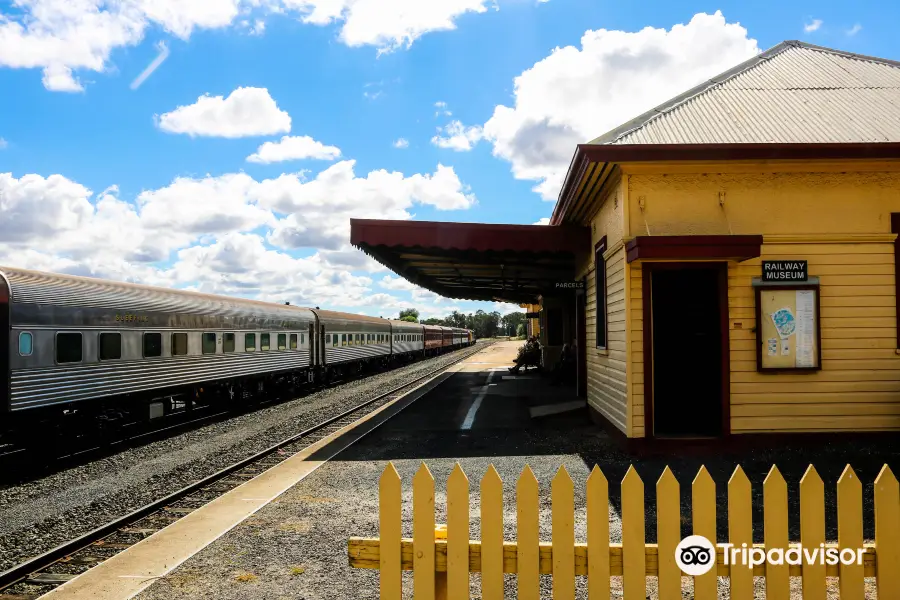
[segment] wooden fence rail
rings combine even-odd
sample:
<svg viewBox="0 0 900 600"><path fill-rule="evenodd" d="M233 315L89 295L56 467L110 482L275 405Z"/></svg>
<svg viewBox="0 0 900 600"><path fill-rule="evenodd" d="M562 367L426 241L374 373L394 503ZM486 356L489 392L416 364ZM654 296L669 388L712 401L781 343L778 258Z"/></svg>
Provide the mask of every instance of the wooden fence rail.
<svg viewBox="0 0 900 600"><path fill-rule="evenodd" d="M644 483L631 466L621 484L622 543L610 543L608 481L596 465L586 483L586 543L575 543L574 483L563 466L551 482L551 542L539 541L539 494L537 478L527 465L516 484L516 542L503 538L503 481L491 465L480 482L481 540L470 540L469 480L458 463L447 481L447 524L435 525L434 479L424 463L413 478L413 539L402 539L401 479L392 463L387 466L379 483L379 539L353 538L349 539L350 566L380 570L380 599L401 600L402 571L413 571L414 600L468 599L471 573L480 571L482 600L504 599L504 573L516 573L519 600L540 599L540 574L551 574L554 600L574 600L576 576L586 576L589 600L610 598L611 577L622 577L623 600L647 599L647 576L657 577L659 600L681 600L683 574L674 557L681 538L680 484L667 466L656 485L657 544L645 543ZM874 577L879 600L900 600L900 485L886 464L874 484L875 544L863 544L862 484L849 464L837 483L838 543L825 544L825 485L811 464L800 482L800 544L788 542L788 485L774 465L763 482L764 544L753 544L751 483L739 465L727 483L728 539L736 548L783 549L863 549L863 564L742 565L726 564L724 547L717 548L717 567L694 579L694 599L716 600L717 577L729 577L732 600L754 599L754 576L765 577L766 600L789 600L791 577L802 577L802 600L826 600L826 577L838 577L841 600L864 600L864 577ZM716 484L703 466L691 484L693 532L716 543Z"/></svg>

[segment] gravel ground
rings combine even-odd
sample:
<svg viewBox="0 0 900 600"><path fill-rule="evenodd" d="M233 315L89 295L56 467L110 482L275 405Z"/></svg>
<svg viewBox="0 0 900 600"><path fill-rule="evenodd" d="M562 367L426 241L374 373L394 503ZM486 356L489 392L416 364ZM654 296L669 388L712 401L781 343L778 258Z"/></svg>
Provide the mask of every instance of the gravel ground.
<svg viewBox="0 0 900 600"><path fill-rule="evenodd" d="M0 488L0 571L47 550L213 473L290 435L340 413L392 387L411 381L440 366L456 360L463 350L350 382L300 398L202 427L82 465L27 483Z"/></svg>
<svg viewBox="0 0 900 600"><path fill-rule="evenodd" d="M350 536L378 537L377 481L388 461L367 459L365 449L357 449L326 464L262 510L136 597L140 600L177 600L203 596L224 600L253 598L309 600L331 598L378 599L378 571L350 569L347 557L347 541ZM590 470L578 454L543 454L527 456L468 457L458 461L470 477L471 511L471 533L474 540L480 537L478 480L492 463L505 483L504 538L515 539L515 482L525 463L531 467L541 484L541 539L550 539L550 510L549 483L561 465L565 465L576 485L576 539L586 537L584 485ZM581 421L562 431L532 432L529 438L543 437L546 443L557 446L560 436L581 441L585 447L603 445L603 436ZM456 462L452 457L426 460L436 482L437 522L446 522L445 482ZM404 536L411 537L412 477L423 461L405 458L393 461L404 483ZM610 506L610 529L613 540L621 540L621 520ZM385 438L376 432L361 443L367 447L374 443L390 446L393 440L389 433ZM506 598L515 598L515 577L507 576ZM480 598L479 575L472 575L472 598ZM405 597L411 598L412 575L404 574ZM549 594L550 577L543 577L544 592ZM585 578L578 578L582 587Z"/></svg>
<svg viewBox="0 0 900 600"><path fill-rule="evenodd" d="M799 540L798 483L809 463L814 462L826 485L827 539L836 539L834 485L847 461L853 464L864 485L866 538L871 538L873 523L871 507L872 482L885 461L897 467L900 446L880 438L869 442L781 445L750 451L696 450L640 459L625 455L611 439L588 422L586 413L578 412L533 421L527 428L440 429L429 416L438 398L418 402L330 462L138 596L139 600L177 600L204 596L221 600L253 598L314 600L329 598L377 599L378 571L349 568L346 543L351 536L378 537L378 480L388 461L393 461L402 478L404 495L404 536L411 536L411 479L424 460L436 479L436 521L445 523L445 482L457 460L470 477L472 538L480 538L478 481L492 463L504 481L504 538L515 539L515 483L524 465L529 464L541 484L541 540L550 541L550 481L563 464L575 483L575 540L586 540L584 486L591 466L598 464L610 481L609 523L612 542L621 541L619 483L632 463L645 482L647 542L655 541L654 483L668 464L681 482L684 534L690 534L690 483L700 466L705 464L717 483L720 542L726 537L727 480L737 464L741 464L754 486L754 505L761 506L761 483L771 465L776 462L788 482L790 498L790 534L793 541ZM755 541L762 541L761 508L754 515ZM507 575L505 598L516 597L515 576ZM473 380L458 387L483 385L485 374L460 374ZM471 575L471 598L481 598L479 575ZM542 597L551 598L551 579L542 576ZM647 578L647 598L657 598L655 578ZM577 578L577 597L586 598L586 578ZM719 598L728 598L728 580L719 578ZM404 597L411 598L412 577L404 573ZM829 580L829 600L838 599L837 580ZM613 597L621 597L621 578L612 578ZM800 579L793 579L791 598L801 598ZM764 598L764 579L756 578L756 598ZM684 577L684 598L692 597L691 579ZM867 580L866 598L874 598L874 580Z"/></svg>

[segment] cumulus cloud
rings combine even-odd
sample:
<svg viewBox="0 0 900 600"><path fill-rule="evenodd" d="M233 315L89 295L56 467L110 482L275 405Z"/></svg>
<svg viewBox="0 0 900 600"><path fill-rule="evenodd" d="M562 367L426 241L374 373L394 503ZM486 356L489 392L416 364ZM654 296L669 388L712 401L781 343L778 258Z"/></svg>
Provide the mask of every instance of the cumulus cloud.
<svg viewBox="0 0 900 600"><path fill-rule="evenodd" d="M481 126L474 126L466 127L460 121L456 120L451 122L443 128L438 128L438 134L431 138L431 142L440 148L451 149L458 151L467 151L472 149L483 137L483 132Z"/></svg>
<svg viewBox="0 0 900 600"><path fill-rule="evenodd" d="M301 12L303 22L315 25L341 24L339 40L350 47L373 46L381 53L411 46L414 41L429 32L452 30L456 28L455 19L467 13L485 13L488 6L494 3L489 0L347 0L282 0L285 7Z"/></svg>
<svg viewBox="0 0 900 600"><path fill-rule="evenodd" d="M179 107L158 117L157 124L161 130L171 133L187 134L192 137L199 136L234 138L268 135L289 132L291 127L291 118L288 113L279 109L266 88L238 87L226 97L205 95L199 97L195 103Z"/></svg>
<svg viewBox="0 0 900 600"><path fill-rule="evenodd" d="M404 138L398 138L398 139L394 141L393 146L394 148L403 149L408 148L409 144L408 140Z"/></svg>
<svg viewBox="0 0 900 600"><path fill-rule="evenodd" d="M0 264L172 286L189 286L209 292L255 296L267 299L332 306L370 306L373 280L365 274L383 272L385 268L349 245L350 217L410 219L415 205L429 205L441 210L464 209L474 205L475 198L450 167L438 165L433 174L407 174L375 170L360 178L353 174L354 161L341 161L307 181L302 174L284 174L272 179L257 180L244 173L175 178L168 186L144 191L131 201L120 198L115 185L97 194L82 184L57 174L51 176L0 174ZM297 259L293 251L305 248L315 250L312 255Z"/></svg>
<svg viewBox="0 0 900 600"><path fill-rule="evenodd" d="M311 159L324 160L333 160L341 156L341 150L334 146L328 146L308 136L283 136L280 141L274 142L269 141L262 144L255 153L247 157L248 162L265 164L295 160Z"/></svg>
<svg viewBox="0 0 900 600"><path fill-rule="evenodd" d="M687 24L675 25L669 30L649 27L636 32L605 30L588 30L582 37L580 47L558 48L514 79L514 106L497 105L490 119L483 125L483 137L492 143L494 155L510 162L515 178L538 182L534 189L547 201L556 200L576 144L586 142L753 56L759 52L758 45L741 25L727 22L721 11L714 14L697 13Z"/></svg>
<svg viewBox="0 0 900 600"><path fill-rule="evenodd" d="M550 218L545 217L538 220L538 221L532 224L536 225L549 225L550 221Z"/></svg>
<svg viewBox="0 0 900 600"><path fill-rule="evenodd" d="M205 0L201 2L183 2L179 0L131 0L127 2L98 0L21 0L14 3L18 10L0 16L0 66L15 68L39 68L43 70L43 82L46 88L55 91L80 91L84 88L72 72L83 69L98 72L105 72L112 49L140 44L148 27L155 25L185 41L196 29L216 29L230 25L238 13L242 0Z"/></svg>

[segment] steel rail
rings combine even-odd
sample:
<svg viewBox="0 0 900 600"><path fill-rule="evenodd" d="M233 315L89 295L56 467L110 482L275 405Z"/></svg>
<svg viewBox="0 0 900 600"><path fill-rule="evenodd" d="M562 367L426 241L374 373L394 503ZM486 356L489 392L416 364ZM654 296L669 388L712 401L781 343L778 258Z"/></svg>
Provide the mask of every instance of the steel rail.
<svg viewBox="0 0 900 600"><path fill-rule="evenodd" d="M168 506L236 472L277 452L282 448L297 442L356 412L414 385L433 377L475 354L475 352L467 352L460 357L409 382L400 385L324 421L291 436L269 447L131 512L110 522L0 573L0 600L4 591L16 584L25 581L28 577L85 548L148 516L159 512Z"/></svg>

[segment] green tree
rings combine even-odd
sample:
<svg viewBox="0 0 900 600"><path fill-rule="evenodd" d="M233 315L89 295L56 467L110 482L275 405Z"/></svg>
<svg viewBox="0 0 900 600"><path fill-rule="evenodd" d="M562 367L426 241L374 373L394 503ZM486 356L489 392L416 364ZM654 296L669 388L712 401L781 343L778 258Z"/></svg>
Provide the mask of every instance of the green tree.
<svg viewBox="0 0 900 600"><path fill-rule="evenodd" d="M524 330L525 318L525 312L514 312L503 316L501 319L501 327L503 335L522 335L518 333L520 325Z"/></svg>
<svg viewBox="0 0 900 600"><path fill-rule="evenodd" d="M520 338L524 338L526 334L526 328L524 323L521 323L517 326L516 331L516 336Z"/></svg>
<svg viewBox="0 0 900 600"><path fill-rule="evenodd" d="M401 310L399 314L399 320L403 321L412 322L418 322L419 314L418 310L414 308L406 308L408 309Z"/></svg>
<svg viewBox="0 0 900 600"><path fill-rule="evenodd" d="M425 325L439 326L443 324L443 319L436 318L432 317L421 321L420 322Z"/></svg>

